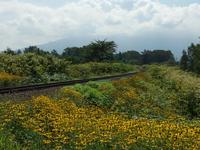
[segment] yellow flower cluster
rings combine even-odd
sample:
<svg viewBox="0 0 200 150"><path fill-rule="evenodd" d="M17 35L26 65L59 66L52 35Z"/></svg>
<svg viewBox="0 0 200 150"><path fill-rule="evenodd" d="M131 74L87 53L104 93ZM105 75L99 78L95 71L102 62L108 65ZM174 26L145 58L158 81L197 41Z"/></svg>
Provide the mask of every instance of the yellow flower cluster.
<svg viewBox="0 0 200 150"><path fill-rule="evenodd" d="M12 104L8 112L4 117L4 124L8 123L14 119L21 123L23 127L30 129L43 137L43 143L47 145L54 145L58 149L67 144L74 143L76 147L81 149L95 142L105 143L111 143L113 149L117 145L121 145L125 149L129 148L130 146L139 144L140 142L144 142L149 146L162 149L200 149L200 126L193 126L182 123L178 123L166 120L164 121L159 121L151 119L129 119L122 115L109 112L105 112L95 106L85 107L79 107L73 102L67 99L54 100L44 96L37 97L30 102L24 102L17 104Z"/></svg>
<svg viewBox="0 0 200 150"><path fill-rule="evenodd" d="M9 74L5 72L0 72L0 80L20 80L21 78L21 77L14 75Z"/></svg>

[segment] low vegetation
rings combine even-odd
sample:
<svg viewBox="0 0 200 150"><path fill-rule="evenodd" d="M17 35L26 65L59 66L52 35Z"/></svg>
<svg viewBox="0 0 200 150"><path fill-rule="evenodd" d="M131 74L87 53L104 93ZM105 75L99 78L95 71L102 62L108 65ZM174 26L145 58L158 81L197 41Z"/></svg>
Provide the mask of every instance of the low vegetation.
<svg viewBox="0 0 200 150"><path fill-rule="evenodd" d="M2 86L6 87L4 86L10 86L17 85L22 79L20 76L14 75L4 72L0 72L0 88Z"/></svg>
<svg viewBox="0 0 200 150"><path fill-rule="evenodd" d="M156 65L152 66L148 66L146 71L127 79L123 79L110 82L92 82L82 85L77 85L70 87L65 87L60 90L58 94L51 96L40 96L28 101L18 102L4 102L0 103L0 126L1 130L0 135L0 148L5 149L98 149L188 149L186 150L200 149L200 116L199 112L200 108L199 93L200 82L199 78L191 74L182 71L175 67L159 66Z"/></svg>
<svg viewBox="0 0 200 150"><path fill-rule="evenodd" d="M23 62L19 62L20 66L16 65L10 70L10 63L9 59L8 62L4 61L5 66L1 69L8 72L12 72L10 74L4 72L0 73L0 87L12 86L17 85L24 85L36 83L46 83L50 82L63 81L75 79L80 79L92 77L96 76L100 76L118 74L132 71L136 71L136 67L132 65L119 63L97 63L97 62L81 64L68 64L65 61L57 66L56 65L54 70L52 67L54 67L54 63L51 63L47 61L45 57L41 57L41 61L40 61L36 63L32 63L29 65L25 65L26 60L22 66ZM17 63L18 59L15 59L15 57L11 57L13 64ZM31 54L32 56L30 62L35 59L36 59L37 55ZM58 72L57 71L58 68L64 68ZM52 73L48 73L50 72L50 69ZM20 56L15 56L18 57L22 57ZM16 74L17 75L12 75L12 74ZM27 70L25 71L22 70Z"/></svg>
<svg viewBox="0 0 200 150"><path fill-rule="evenodd" d="M104 40L102 41L98 40L81 47L68 47L63 50L62 54L59 54L56 50L50 51L52 52L45 51L35 46L30 46L22 51L23 50L14 51L8 48L8 49L0 53L0 72L5 72L17 76L19 76L23 79L18 82L13 82L10 84L23 84L44 83L56 81L63 81L76 78L84 78L92 76L97 76L99 75L121 73L134 70L129 64L140 64L163 63L174 64L175 60L173 55L171 51L159 50L146 50L141 53L134 51L121 52L117 53L116 50L117 46L114 41L108 41ZM0 86L7 86L7 83L3 81Z"/></svg>

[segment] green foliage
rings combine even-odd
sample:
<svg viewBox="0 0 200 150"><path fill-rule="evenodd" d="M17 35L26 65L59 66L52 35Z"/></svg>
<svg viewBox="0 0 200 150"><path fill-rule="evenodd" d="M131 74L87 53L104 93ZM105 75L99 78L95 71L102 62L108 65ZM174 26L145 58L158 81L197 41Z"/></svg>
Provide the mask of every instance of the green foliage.
<svg viewBox="0 0 200 150"><path fill-rule="evenodd" d="M109 74L121 72L119 73L128 72L135 69L134 68L132 65L128 65L120 63L90 63L91 68L91 72L93 72L95 74L100 74L98 75L105 74Z"/></svg>
<svg viewBox="0 0 200 150"><path fill-rule="evenodd" d="M188 66L190 71L197 72L195 73L200 73L200 60L199 62L200 58L200 44L196 44L196 45L192 43L190 47L188 47L188 59L189 57L188 62L189 65Z"/></svg>
<svg viewBox="0 0 200 150"><path fill-rule="evenodd" d="M180 68L184 70L187 70L188 68L188 58L186 50L185 52L184 50L180 61Z"/></svg>
<svg viewBox="0 0 200 150"><path fill-rule="evenodd" d="M67 69L69 69L67 73L70 78L89 78L87 77L91 76L92 73L90 64L81 64L79 65L72 65Z"/></svg>
<svg viewBox="0 0 200 150"><path fill-rule="evenodd" d="M70 47L66 48L62 54L62 56L69 59L74 63L82 63L94 61L95 62L109 61L113 60L114 53L116 50L117 45L116 45L114 41L98 40L94 42L92 42L88 45L86 45L82 47Z"/></svg>
<svg viewBox="0 0 200 150"><path fill-rule="evenodd" d="M135 68L130 65L128 65L117 63L93 63L79 64L73 65L67 60L63 58L56 57L55 50L53 54L47 53L37 48L33 47L34 48L29 48L22 54L18 54L13 55L5 53L0 53L0 71L5 72L23 77L18 83L12 82L10 84L10 80L0 80L1 85L5 86L14 85L38 83L43 83L59 81L65 81L70 79L79 78L87 78L91 76L103 75L108 74L119 73L131 71Z"/></svg>
<svg viewBox="0 0 200 150"><path fill-rule="evenodd" d="M25 48L23 52L26 53L33 53L37 55L43 56L48 55L50 55L50 52L46 51L45 51L41 49L36 46L30 46L26 48ZM55 50L53 51L52 51L54 56L56 56L54 54L56 54Z"/></svg>
<svg viewBox="0 0 200 150"><path fill-rule="evenodd" d="M94 141L96 142L92 142L91 144L88 144L86 148L85 149L85 150L89 150L93 149L98 150L109 150L114 149L113 145L112 147L112 142L103 143L99 141ZM119 150L123 149L122 148L120 145L116 145L115 148L116 148Z"/></svg>
<svg viewBox="0 0 200 150"><path fill-rule="evenodd" d="M96 88L95 88L93 83L92 87L90 83L89 85L75 85L74 88L76 90L82 94L84 98L85 104L90 105L98 106L99 107L104 108L108 108L112 106L113 102L113 100L107 95Z"/></svg>
<svg viewBox="0 0 200 150"><path fill-rule="evenodd" d="M185 51L183 51L183 54L180 61L180 67L181 69L191 71L199 74L200 72L200 44L193 44L193 43L188 47L187 52Z"/></svg>
<svg viewBox="0 0 200 150"><path fill-rule="evenodd" d="M90 63L74 65L69 66L67 73L70 78L87 78L91 76L97 76L109 74L121 73L128 72L134 70L135 70L134 66L120 63L102 63L90 62Z"/></svg>
<svg viewBox="0 0 200 150"><path fill-rule="evenodd" d="M123 113L131 117L139 117L152 118L163 119L171 117L178 117L175 105L174 99L179 99L175 92L171 91L170 92L170 88L163 88L160 83L161 79L156 78L154 74L152 79L150 75L141 73L131 78L118 81L113 81L112 83L106 82L100 82L98 83L94 82L90 82L86 84L82 85L76 85L72 88L66 88L63 90L61 90L63 97L68 97L78 105L93 105L104 109L108 109L117 112Z"/></svg>
<svg viewBox="0 0 200 150"><path fill-rule="evenodd" d="M24 127L18 122L14 120L13 120L7 124L5 128L13 135L14 135L16 142L25 147L31 147L29 146L33 147L38 148L42 147L42 141L43 139L36 133L31 130L28 129Z"/></svg>
<svg viewBox="0 0 200 150"><path fill-rule="evenodd" d="M142 64L142 56L139 52L135 51L129 51L125 52L120 52L117 54L115 54L115 60L120 61L125 63L134 64Z"/></svg>
<svg viewBox="0 0 200 150"><path fill-rule="evenodd" d="M106 82L98 82L100 83L94 82L90 82L86 84L89 86L90 86L90 87L95 89L102 93L107 100L108 101L107 104L109 105L106 105L110 108L111 108L115 101L115 99L113 95L116 91L116 89L113 85L112 83Z"/></svg>
<svg viewBox="0 0 200 150"><path fill-rule="evenodd" d="M66 94L69 95L66 97L68 97L72 100L77 104L77 101L81 102L83 100L82 104L85 105L92 105L97 106L103 108L110 108L114 102L112 95L115 90L114 86L111 83L103 82L98 83L94 82L90 82L85 85L81 85L79 84L74 86L73 89L77 91L70 90L69 88L67 89L61 90L61 93L65 93L64 95L66 96Z"/></svg>
<svg viewBox="0 0 200 150"><path fill-rule="evenodd" d="M0 131L0 149L3 150L21 150L21 146L15 142L13 137L7 133L2 131Z"/></svg>
<svg viewBox="0 0 200 150"><path fill-rule="evenodd" d="M167 118L176 114L174 110L173 104L171 104L171 99L170 99L173 94L161 89L159 85L158 87L155 83L150 83L153 81L149 78L151 77L145 73L141 73L127 80L119 81L114 81L114 86L116 87L118 92L114 94L116 100L115 103L112 108L116 111L120 112L124 112L126 114L130 117L138 117L153 118L162 119Z"/></svg>
<svg viewBox="0 0 200 150"><path fill-rule="evenodd" d="M141 53L136 51L129 51L116 53L116 49L117 45L114 41L108 41L104 40L102 41L98 40L94 42L92 42L88 45L87 45L80 47L67 47L62 54L62 57L72 61L72 63L78 64L76 63L95 62L113 62L111 61L133 64L143 64L160 63L164 63L175 64L175 60L173 55L171 51L167 50L145 50Z"/></svg>
<svg viewBox="0 0 200 150"><path fill-rule="evenodd" d="M114 41L108 41L104 40L102 41L98 40L94 42L91 42L88 46L90 53L88 56L88 60L91 61L98 61L96 62L108 61L113 60L114 53L116 50L117 45L116 44Z"/></svg>
<svg viewBox="0 0 200 150"><path fill-rule="evenodd" d="M81 63L85 63L87 60L87 56L86 58L88 50L87 46L82 46L84 47L69 47L65 48L62 54L62 57L67 59L71 61L75 64Z"/></svg>
<svg viewBox="0 0 200 150"><path fill-rule="evenodd" d="M175 63L175 60L173 55L171 51L167 50L169 51L159 50L154 50L152 51L146 50L143 52L142 53L143 64L161 63L167 63L165 62L172 64L170 63Z"/></svg>
<svg viewBox="0 0 200 150"><path fill-rule="evenodd" d="M173 68L161 66L160 67L156 66L151 66L149 69L150 73L151 73L154 80L154 83L161 87L163 90L167 90L173 98L175 100L172 104L175 106L179 113L188 117L192 119L195 118L199 118L200 116L200 96L199 98L200 92L199 94L200 88L200 82L199 78L192 75L183 71L178 70L177 68Z"/></svg>
<svg viewBox="0 0 200 150"><path fill-rule="evenodd" d="M63 89L59 90L58 94L57 99L61 99L66 98L74 102L77 106L81 106L85 105L84 98L84 97L80 92L73 89L74 88L64 87L66 88L61 88Z"/></svg>
<svg viewBox="0 0 200 150"><path fill-rule="evenodd" d="M182 90L178 91L178 85L177 81L167 79L166 75L169 73L164 67L153 67L149 67L148 71L144 73L140 73L136 75L131 78L117 81L109 82L90 82L86 84L82 85L76 85L71 88L66 88L60 92L63 97L67 97L71 100L75 102L78 106L93 105L105 109L111 110L115 112L122 113L132 118L138 117L153 118L159 119L174 118L178 118L182 115L188 117L196 115L197 117L198 107L199 109L197 97L193 95L189 92L186 96ZM170 68L169 66L165 68Z"/></svg>
<svg viewBox="0 0 200 150"><path fill-rule="evenodd" d="M66 71L67 66L70 64L69 62L49 55L50 56L43 56L32 53L27 53L20 55L9 55L0 53L0 70L17 75L24 76L30 76L34 78L41 78L41 76L45 73L49 74L50 75L56 73L65 73Z"/></svg>

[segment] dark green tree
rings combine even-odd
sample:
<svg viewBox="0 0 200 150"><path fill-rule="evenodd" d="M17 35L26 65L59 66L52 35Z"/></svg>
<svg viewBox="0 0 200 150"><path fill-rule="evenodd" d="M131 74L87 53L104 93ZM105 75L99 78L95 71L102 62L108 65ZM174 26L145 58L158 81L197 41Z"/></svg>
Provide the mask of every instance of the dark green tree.
<svg viewBox="0 0 200 150"><path fill-rule="evenodd" d="M139 52L135 51L131 50L133 51L120 52L117 54L115 54L115 60L126 63L135 64L141 64L142 62L142 56Z"/></svg>
<svg viewBox="0 0 200 150"><path fill-rule="evenodd" d="M94 42L92 42L88 45L89 51L89 55L87 59L89 59L91 61L95 61L99 62L104 61L109 61L114 59L114 54L116 51L117 46L115 42L114 41L98 40Z"/></svg>
<svg viewBox="0 0 200 150"><path fill-rule="evenodd" d="M15 55L15 50L14 52L11 48L7 48L4 52L6 54Z"/></svg>
<svg viewBox="0 0 200 150"><path fill-rule="evenodd" d="M86 58L88 54L89 56L89 48L86 46L82 46L84 47L69 47L65 48L63 54L62 52L62 57L72 61L72 62L76 64L78 63L82 63L86 62Z"/></svg>
<svg viewBox="0 0 200 150"><path fill-rule="evenodd" d="M55 49L51 51L51 54L56 57L60 57L60 56L56 50Z"/></svg>
<svg viewBox="0 0 200 150"><path fill-rule="evenodd" d="M180 62L180 68L184 70L187 70L188 68L188 56L186 51L184 50L183 49L182 56Z"/></svg>
<svg viewBox="0 0 200 150"><path fill-rule="evenodd" d="M102 40L104 41L96 40L98 41L92 42L88 45L87 45L80 47L69 47L65 48L63 54L62 52L62 57L66 58L74 63L81 63L93 61L99 62L104 61L110 61L114 59L114 54L116 50L117 45L116 45L114 41L110 41Z"/></svg>
<svg viewBox="0 0 200 150"><path fill-rule="evenodd" d="M169 64L175 63L175 59L171 51L169 50L165 51L167 50L152 50L154 51L148 50L144 50L142 53L142 58L143 64L159 63L171 63Z"/></svg>
<svg viewBox="0 0 200 150"><path fill-rule="evenodd" d="M18 55L22 54L22 52L19 48L16 52L17 56Z"/></svg>
<svg viewBox="0 0 200 150"><path fill-rule="evenodd" d="M188 66L189 70L197 73L200 73L200 44L196 44L196 45L192 43L190 47L188 47Z"/></svg>
<svg viewBox="0 0 200 150"><path fill-rule="evenodd" d="M45 51L41 49L36 46L30 46L24 49L24 53L34 53L38 55L44 55L42 56L50 54L48 51Z"/></svg>

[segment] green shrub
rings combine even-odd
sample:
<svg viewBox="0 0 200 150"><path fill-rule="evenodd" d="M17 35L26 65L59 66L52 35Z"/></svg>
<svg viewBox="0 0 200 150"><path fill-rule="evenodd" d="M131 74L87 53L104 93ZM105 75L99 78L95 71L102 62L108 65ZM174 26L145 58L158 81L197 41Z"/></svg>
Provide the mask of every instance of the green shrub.
<svg viewBox="0 0 200 150"><path fill-rule="evenodd" d="M79 65L71 65L68 69L67 75L71 78L88 78L91 74L91 70L90 66L87 65L89 64L81 64Z"/></svg>
<svg viewBox="0 0 200 150"><path fill-rule="evenodd" d="M109 97L105 95L100 91L87 85L76 85L75 84L74 89L80 92L83 96L86 104L91 105L97 106L103 108L107 108L111 107L113 102L112 101Z"/></svg>
<svg viewBox="0 0 200 150"><path fill-rule="evenodd" d="M30 52L18 55L9 55L11 54L0 53L0 71L5 72L24 77L23 78L23 80L18 83L14 81L12 82L7 80L3 81L5 80L0 81L0 85L4 86L8 86L22 84L45 83L49 82L62 81L70 79L79 78L88 78L92 76L97 76L109 74L118 74L134 70L134 68L132 65L117 63L99 63L93 62L89 63L72 65L71 62L63 58L59 58L50 54L40 55L41 54L32 53L28 53Z"/></svg>
<svg viewBox="0 0 200 150"><path fill-rule="evenodd" d="M121 73L131 71L135 70L133 69L135 68L131 65L119 63L90 63L91 68L91 72L95 74L102 74Z"/></svg>
<svg viewBox="0 0 200 150"><path fill-rule="evenodd" d="M61 99L66 98L74 102L77 106L81 106L84 105L84 100L83 100L84 98L82 94L78 91L75 90L75 89L67 87L65 87L60 90L59 91L59 95L57 99Z"/></svg>

